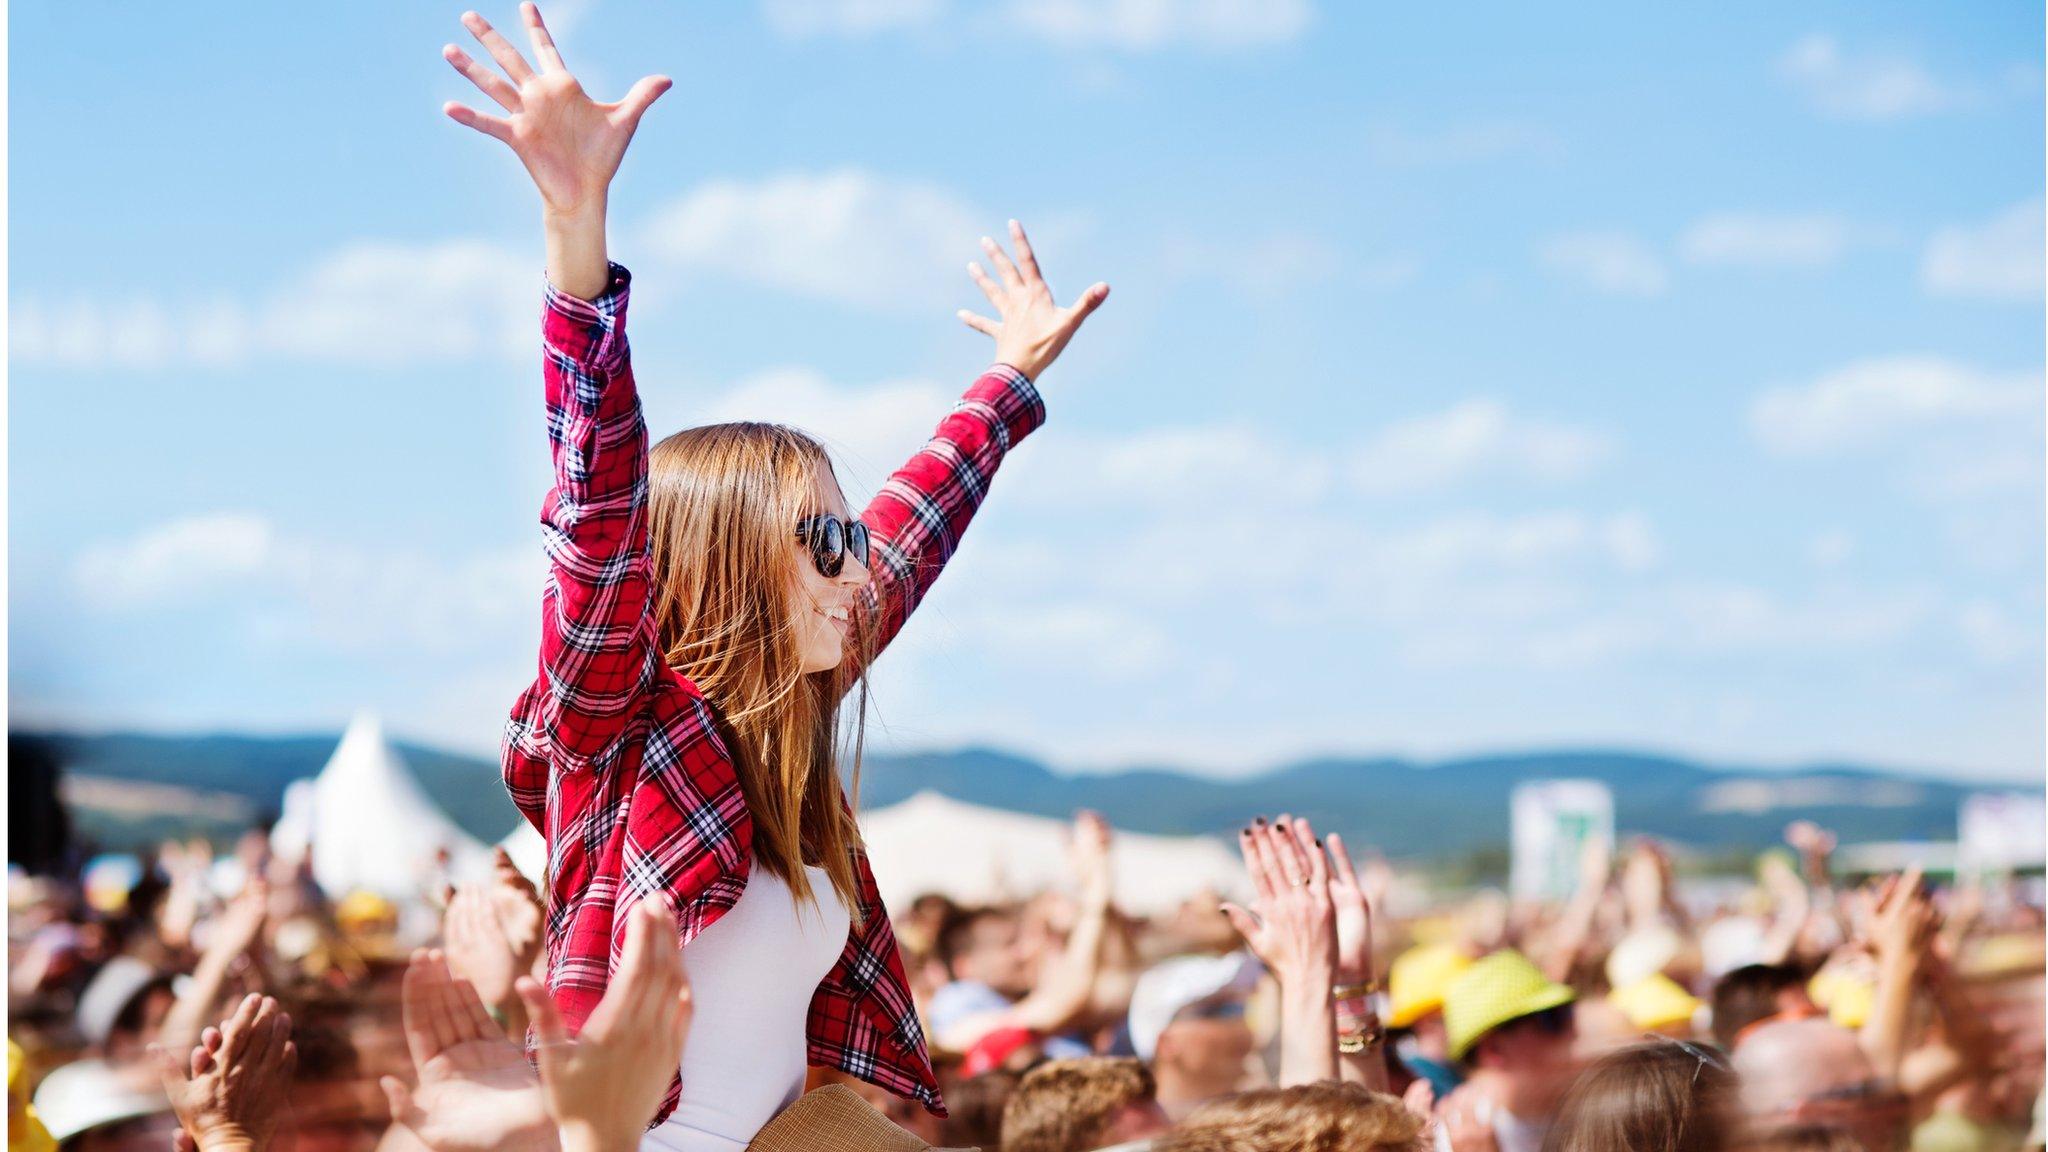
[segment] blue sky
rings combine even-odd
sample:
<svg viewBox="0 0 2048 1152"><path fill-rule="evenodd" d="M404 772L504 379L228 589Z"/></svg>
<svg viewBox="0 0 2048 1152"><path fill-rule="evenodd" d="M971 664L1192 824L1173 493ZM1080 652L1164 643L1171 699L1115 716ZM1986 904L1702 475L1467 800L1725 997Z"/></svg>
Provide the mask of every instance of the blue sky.
<svg viewBox="0 0 2048 1152"><path fill-rule="evenodd" d="M720 5L585 0L549 9L569 64L602 97L653 71L678 81L644 124L613 195L613 252L637 272L633 338L652 428L741 416L789 419L832 442L856 498L913 448L989 352L951 313L978 300L961 267L1010 215L1027 222L1060 294L1104 278L1115 294L1044 382L1051 421L1009 464L955 566L876 677L876 738L884 748L996 742L1078 769L1157 761L1242 773L1308 752L1416 753L1612 743L1773 765L1841 757L1981 778L2040 779L2043 767L2043 24L2038 5L1736 4L1690 13L1617 5L1501 5L1448 18L1401 6L1254 0L782 0ZM458 6L22 5L12 18L10 704L18 724L267 730L333 727L368 706L408 736L483 751L533 664L545 458L533 332L540 266L535 197L509 154L441 117L441 102L474 96L437 54L461 33Z"/></svg>

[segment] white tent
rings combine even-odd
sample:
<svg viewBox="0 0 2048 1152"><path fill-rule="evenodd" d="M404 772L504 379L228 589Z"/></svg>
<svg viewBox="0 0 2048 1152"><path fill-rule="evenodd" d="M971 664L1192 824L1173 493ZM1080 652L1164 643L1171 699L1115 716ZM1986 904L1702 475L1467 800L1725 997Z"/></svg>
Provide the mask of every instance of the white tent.
<svg viewBox="0 0 2048 1152"><path fill-rule="evenodd" d="M497 846L505 850L515 866L526 878L538 885L544 880L546 868L546 844L540 832L522 816L514 829L498 842Z"/></svg>
<svg viewBox="0 0 2048 1152"><path fill-rule="evenodd" d="M282 817L273 832L273 846L283 855L302 855L310 842L315 880L332 897L363 889L400 901L418 898L435 877L434 856L443 848L450 853L450 872L454 879L474 874L488 859L488 849L453 823L425 794L414 776L385 738L380 720L364 713L353 720L325 766L313 780L295 781L287 790Z"/></svg>
<svg viewBox="0 0 2048 1152"><path fill-rule="evenodd" d="M1071 825L1061 820L975 806L926 790L900 803L864 814L859 822L881 893L889 907L901 909L920 894L937 893L963 903L983 903L1030 895L1046 889L1072 886L1066 857ZM1213 838L1171 837L1118 832L1111 845L1117 905L1125 911L1148 915L1169 913L1204 887L1241 899L1249 896L1249 882L1238 854Z"/></svg>

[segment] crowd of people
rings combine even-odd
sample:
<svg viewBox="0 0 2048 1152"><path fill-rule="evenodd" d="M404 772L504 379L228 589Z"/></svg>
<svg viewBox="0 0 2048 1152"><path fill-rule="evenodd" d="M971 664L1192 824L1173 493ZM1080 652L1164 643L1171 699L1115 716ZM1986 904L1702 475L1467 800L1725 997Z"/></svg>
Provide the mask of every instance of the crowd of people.
<svg viewBox="0 0 2048 1152"><path fill-rule="evenodd" d="M959 907L937 894L894 910L883 905L845 780L857 779L866 676L947 565L1007 456L1047 419L1041 380L1110 291L1099 282L1059 305L1021 224L967 268L993 314L959 313L994 351L921 448L855 513L819 440L786 426L739 421L680 430L650 446L626 334L632 274L609 258L607 197L638 124L671 82L649 75L611 103L586 94L531 3L521 6L531 58L475 11L461 18L491 64L450 43L441 55L499 111L448 104L450 118L510 149L539 193L547 257L541 307L542 389L553 482L540 511L547 559L537 669L503 730L503 786L546 845L546 866L531 881L502 855L485 878L416 894L328 893L256 832L218 861L204 845L164 845L129 884L24 874L10 888L10 1148L205 1152L578 1152L982 1148L1019 1152L1313 1152L1911 1148L1993 1152L2040 1140L2042 923L2039 903L2002 884L1932 891L1915 872L1848 887L1829 874L1827 835L1804 826L1738 903L1689 904L1659 846L1590 844L1572 897L1544 904L1481 897L1397 915L1380 865L1288 814L1253 815L1239 835L1248 900L1193 894L1176 916L1142 921L1118 909L1110 829L1095 816L1075 822L1071 888L995 907Z"/></svg>
<svg viewBox="0 0 2048 1152"><path fill-rule="evenodd" d="M2038 888L2014 883L1931 885L1914 872L1851 884L1831 874L1831 839L1808 824L1791 828L1793 847L1764 855L1754 886L1689 897L1660 844L1589 849L1575 894L1560 902L1516 904L1488 890L1445 898L1396 917L1385 910L1407 879L1295 818L1256 819L1240 836L1251 900L1239 906L1199 892L1173 915L1138 919L1116 907L1108 826L1085 814L1075 823L1069 885L994 907L962 907L934 894L902 908L894 929L941 1080L945 1117L836 1070L810 1069L804 1108L882 1115L923 1144L1029 1152L1152 1148L1155 1152L1777 1150L1996 1152L2041 1147L2043 927ZM653 897L631 910L617 977L573 1038L543 983L545 898L502 854L486 879L401 900L322 893L302 859L283 859L255 832L217 860L204 843L163 845L128 891L16 873L10 892L10 1152L140 1152L619 1150L638 1148L687 1049L696 1006L667 905Z"/></svg>

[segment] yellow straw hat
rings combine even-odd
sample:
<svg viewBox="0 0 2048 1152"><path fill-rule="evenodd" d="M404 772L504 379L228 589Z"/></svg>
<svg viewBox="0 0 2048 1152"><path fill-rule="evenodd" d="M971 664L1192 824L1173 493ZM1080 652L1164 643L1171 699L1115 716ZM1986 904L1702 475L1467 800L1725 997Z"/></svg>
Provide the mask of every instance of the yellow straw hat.
<svg viewBox="0 0 2048 1152"><path fill-rule="evenodd" d="M1501 949L1472 964L1449 983L1444 995L1444 1010L1450 1058L1460 1061L1485 1033L1513 1020L1572 1002L1576 995L1569 987L1550 981L1534 964L1514 949Z"/></svg>
<svg viewBox="0 0 2048 1152"><path fill-rule="evenodd" d="M1661 974L1654 974L1610 994L1609 1000L1626 1015L1635 1028L1650 1030L1691 1022L1703 1003L1671 979Z"/></svg>
<svg viewBox="0 0 2048 1152"><path fill-rule="evenodd" d="M1390 1015L1385 1024L1391 1028L1406 1028L1443 1006L1445 990L1453 979L1472 965L1472 959L1454 944L1435 944L1410 949L1399 956L1392 964L1389 975Z"/></svg>

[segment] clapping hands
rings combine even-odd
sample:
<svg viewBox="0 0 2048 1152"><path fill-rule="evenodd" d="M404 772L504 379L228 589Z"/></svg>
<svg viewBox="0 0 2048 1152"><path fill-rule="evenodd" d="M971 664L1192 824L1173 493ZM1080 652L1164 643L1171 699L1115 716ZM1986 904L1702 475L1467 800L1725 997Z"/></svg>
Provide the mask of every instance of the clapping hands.
<svg viewBox="0 0 2048 1152"><path fill-rule="evenodd" d="M149 1051L183 1132L178 1146L203 1152L260 1152L268 1146L285 1113L297 1052L291 1037L291 1021L274 999L250 994L218 1028L206 1028L201 1043L182 1059L154 1044Z"/></svg>

